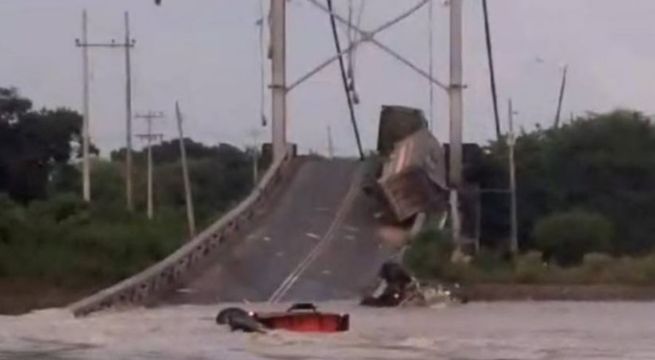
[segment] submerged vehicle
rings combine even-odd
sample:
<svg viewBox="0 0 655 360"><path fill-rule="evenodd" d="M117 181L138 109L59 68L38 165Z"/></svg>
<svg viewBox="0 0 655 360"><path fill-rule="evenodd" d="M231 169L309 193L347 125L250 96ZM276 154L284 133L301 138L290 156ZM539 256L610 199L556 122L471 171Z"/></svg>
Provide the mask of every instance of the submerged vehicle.
<svg viewBox="0 0 655 360"><path fill-rule="evenodd" d="M392 262L387 262L382 265L378 274L381 284L373 294L365 296L361 299L360 304L364 306L381 307L416 306L428 306L451 303L464 303L469 302L467 298L461 294L456 294L454 290L459 289L459 285L455 284L449 288L441 284L433 285L425 285L421 283L409 274L400 264Z"/></svg>
<svg viewBox="0 0 655 360"><path fill-rule="evenodd" d="M238 308L231 307L222 310L217 316L217 324L226 324L230 327L232 331L239 330L246 332L265 332L265 330L272 330L279 329L297 332L313 332L317 333L338 332L349 331L349 314L328 313L320 312L314 304L308 303L299 303L293 305L285 311L279 312L251 312Z"/></svg>
<svg viewBox="0 0 655 360"><path fill-rule="evenodd" d="M230 329L232 331L254 332L265 333L265 327L253 317L254 313L242 309L237 307L229 307L220 311L217 315L215 320L218 325L227 325Z"/></svg>
<svg viewBox="0 0 655 360"><path fill-rule="evenodd" d="M258 313L256 312L253 317L259 322L269 329L282 329L290 331L305 332L343 332L349 330L349 315L345 314L329 313L319 312L317 308L312 304L307 303L293 304L286 312Z"/></svg>

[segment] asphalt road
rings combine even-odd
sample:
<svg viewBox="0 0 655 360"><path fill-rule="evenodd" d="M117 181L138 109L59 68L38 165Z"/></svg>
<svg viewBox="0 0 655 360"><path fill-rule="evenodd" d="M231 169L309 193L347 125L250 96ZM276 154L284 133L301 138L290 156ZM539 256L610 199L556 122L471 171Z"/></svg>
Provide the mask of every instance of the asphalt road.
<svg viewBox="0 0 655 360"><path fill-rule="evenodd" d="M331 160L304 160L279 198L253 226L228 243L212 263L172 293L162 299L162 303L208 304L220 302L261 301L318 301L358 297L373 283L379 265L396 251L383 240L380 234L381 227L375 217L377 210L374 201L363 194L361 190L362 163L353 160L335 159Z"/></svg>

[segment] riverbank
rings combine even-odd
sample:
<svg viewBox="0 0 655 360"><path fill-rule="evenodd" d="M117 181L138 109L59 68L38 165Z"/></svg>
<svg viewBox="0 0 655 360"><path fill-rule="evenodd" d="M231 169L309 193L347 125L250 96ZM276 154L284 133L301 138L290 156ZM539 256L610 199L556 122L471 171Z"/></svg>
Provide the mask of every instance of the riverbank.
<svg viewBox="0 0 655 360"><path fill-rule="evenodd" d="M476 284L463 286L461 292L471 301L655 301L655 286L637 286L608 284L586 285L555 285L541 284L537 285L529 284Z"/></svg>
<svg viewBox="0 0 655 360"><path fill-rule="evenodd" d="M0 279L0 315L17 315L40 309L58 307L63 307L96 291L102 287L72 289L54 285L43 281L8 279Z"/></svg>
<svg viewBox="0 0 655 360"><path fill-rule="evenodd" d="M607 284L594 285L502 284L472 284L462 286L458 293L466 296L470 302L526 301L655 301L655 286L638 286ZM0 315L17 315L40 309L59 307L64 307L94 292L100 288L75 289L67 289L49 284L32 281L0 280Z"/></svg>

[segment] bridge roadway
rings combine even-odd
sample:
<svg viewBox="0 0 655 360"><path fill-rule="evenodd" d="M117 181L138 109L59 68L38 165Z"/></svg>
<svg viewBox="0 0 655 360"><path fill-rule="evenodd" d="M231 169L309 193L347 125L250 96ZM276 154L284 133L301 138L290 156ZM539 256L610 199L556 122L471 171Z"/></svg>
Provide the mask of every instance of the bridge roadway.
<svg viewBox="0 0 655 360"><path fill-rule="evenodd" d="M359 297L371 284L381 263L390 257L396 250L395 245L384 239L382 227L374 214L379 211L373 200L364 195L361 189L363 166L361 162L344 159L325 160L315 159L297 160L295 173L276 199L254 225L229 242L211 262L200 271L194 274L181 286L159 300L159 304L209 304L218 302L263 301L318 301Z"/></svg>

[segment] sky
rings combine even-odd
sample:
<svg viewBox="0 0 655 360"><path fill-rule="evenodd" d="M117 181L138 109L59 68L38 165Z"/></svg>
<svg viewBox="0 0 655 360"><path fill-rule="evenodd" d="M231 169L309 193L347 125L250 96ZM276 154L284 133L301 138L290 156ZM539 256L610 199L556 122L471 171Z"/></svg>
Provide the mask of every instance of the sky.
<svg viewBox="0 0 655 360"><path fill-rule="evenodd" d="M260 0L165 0L159 8L150 0L0 0L0 86L15 86L37 106L82 108L82 56L74 41L81 36L81 12L88 10L90 42L123 41L123 12L130 12L132 34L137 44L132 54L133 112L162 111L167 117L155 122L155 130L170 139L176 136L174 101L179 100L185 115L185 135L209 144L228 142L241 146L270 140L270 127L261 127L260 68L266 66L267 87L269 62L261 58L257 20L260 16ZM516 112L515 123L526 130L553 122L563 64L568 66L568 83L562 111L563 120L590 111L608 111L618 107L638 109L648 115L655 113L654 91L655 83L655 28L652 24L655 0L488 0L501 116L504 130L508 100L511 96ZM448 100L444 91L435 88L434 116L429 115L429 82L370 43L357 50L355 73L361 103L355 109L365 149L375 148L380 107L386 103L421 108L431 120L434 134L442 141L448 141ZM288 94L288 137L303 151L327 152L327 126L331 126L336 154L347 156L357 154L337 62ZM464 0L464 141L484 143L495 137L481 5L480 0ZM105 153L125 144L125 80L124 53L118 49L91 49L91 136ZM305 0L292 0L288 3L287 26L287 49L288 83L293 81L335 53L328 16ZM377 39L427 70L428 64L428 7L378 35ZM449 79L448 6L444 0L433 0L434 72L443 83ZM370 30L412 6L419 0L365 0L361 27ZM338 13L347 14L348 0L334 0ZM144 132L146 123L135 118L134 133ZM267 93L264 110L270 121L270 97ZM362 0L352 0L356 10Z"/></svg>

